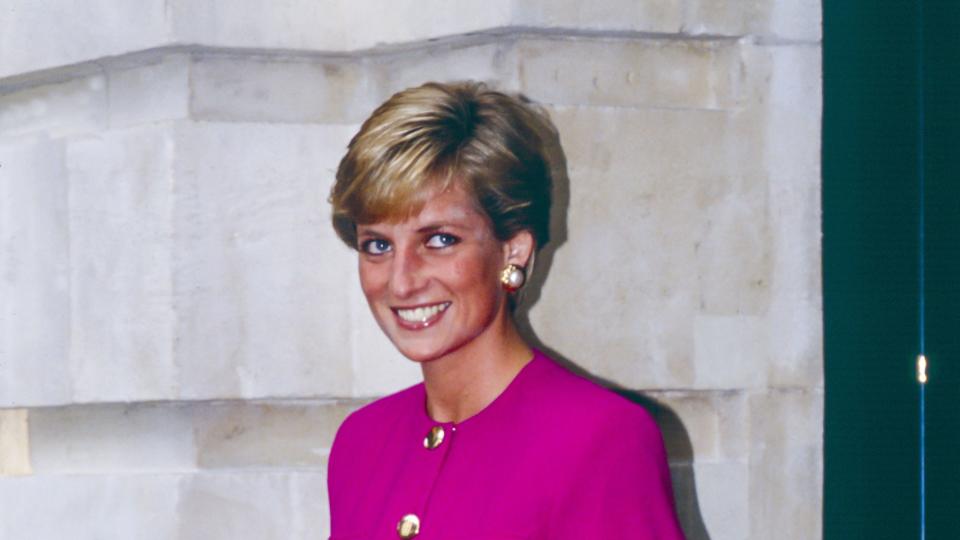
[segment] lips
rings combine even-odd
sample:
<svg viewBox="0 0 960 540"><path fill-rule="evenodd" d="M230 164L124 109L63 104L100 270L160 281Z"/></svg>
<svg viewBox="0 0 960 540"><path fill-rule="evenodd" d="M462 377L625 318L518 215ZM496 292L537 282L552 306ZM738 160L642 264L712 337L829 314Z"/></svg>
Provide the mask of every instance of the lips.
<svg viewBox="0 0 960 540"><path fill-rule="evenodd" d="M439 302L441 303L427 304L416 306L391 308L395 315L397 321L400 326L408 329L421 329L431 326L441 319L445 311L451 304L451 302Z"/></svg>

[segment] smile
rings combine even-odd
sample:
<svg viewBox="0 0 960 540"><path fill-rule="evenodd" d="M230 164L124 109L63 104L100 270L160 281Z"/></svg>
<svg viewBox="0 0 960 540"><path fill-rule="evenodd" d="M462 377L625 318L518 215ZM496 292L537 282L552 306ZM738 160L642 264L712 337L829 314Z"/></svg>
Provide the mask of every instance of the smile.
<svg viewBox="0 0 960 540"><path fill-rule="evenodd" d="M401 322L407 327L418 328L422 328L430 325L437 321L445 310L450 306L451 302L443 302L435 304L415 307L413 308L393 308Z"/></svg>

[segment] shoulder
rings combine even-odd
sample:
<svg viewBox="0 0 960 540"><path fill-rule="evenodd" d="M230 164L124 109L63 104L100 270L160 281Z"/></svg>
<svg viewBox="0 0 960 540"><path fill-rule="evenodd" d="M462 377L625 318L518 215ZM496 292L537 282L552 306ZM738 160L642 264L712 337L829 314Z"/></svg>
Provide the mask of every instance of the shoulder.
<svg viewBox="0 0 960 540"><path fill-rule="evenodd" d="M589 438L608 435L629 433L632 437L661 444L661 434L653 417L643 406L628 399L615 391L571 370L552 359L544 357L547 362L543 379L544 383L537 390L543 394L537 398L552 410L550 415L564 419L567 426L573 427Z"/></svg>
<svg viewBox="0 0 960 540"><path fill-rule="evenodd" d="M417 395L422 389L422 382L378 399L359 408L348 414L338 428L331 449L331 453L350 447L354 447L365 438L365 434L376 433L384 433L386 428L395 424L400 418L411 415L415 410Z"/></svg>
<svg viewBox="0 0 960 540"><path fill-rule="evenodd" d="M357 491L356 478L368 473L372 464L378 463L391 440L389 434L394 432L394 428L415 413L415 402L421 383L369 403L350 413L339 426L334 437L328 456L327 467L327 479L329 496L338 500L349 500L361 496L361 492Z"/></svg>
<svg viewBox="0 0 960 540"><path fill-rule="evenodd" d="M563 428L563 432L551 428L551 451L548 458L554 473L550 480L550 538L624 538L625 531L632 531L630 538L682 538L675 516L669 468L661 433L652 415L641 405L555 362L543 386L550 389L549 403L559 420L555 424Z"/></svg>

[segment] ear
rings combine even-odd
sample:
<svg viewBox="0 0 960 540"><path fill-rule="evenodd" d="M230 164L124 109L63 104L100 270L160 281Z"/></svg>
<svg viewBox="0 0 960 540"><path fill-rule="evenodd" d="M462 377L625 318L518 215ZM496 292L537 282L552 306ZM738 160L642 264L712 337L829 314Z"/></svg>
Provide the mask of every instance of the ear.
<svg viewBox="0 0 960 540"><path fill-rule="evenodd" d="M535 246L535 242L531 232L528 230L522 230L503 243L503 249L504 265L509 264L513 264L522 268L526 268L531 259Z"/></svg>

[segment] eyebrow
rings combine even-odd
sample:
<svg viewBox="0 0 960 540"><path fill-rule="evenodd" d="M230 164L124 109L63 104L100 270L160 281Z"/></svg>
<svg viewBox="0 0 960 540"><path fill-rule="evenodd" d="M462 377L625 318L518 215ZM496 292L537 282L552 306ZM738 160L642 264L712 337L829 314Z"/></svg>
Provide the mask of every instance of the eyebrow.
<svg viewBox="0 0 960 540"><path fill-rule="evenodd" d="M434 232L445 228L465 230L471 228L466 226L449 222L438 222L427 224L417 229L416 232L421 233ZM357 236L366 235L387 236L387 234L377 229L376 226L366 225L359 225L357 229Z"/></svg>
<svg viewBox="0 0 960 540"><path fill-rule="evenodd" d="M380 236L386 236L381 232L375 229L368 226L358 226L356 232L357 236L369 235Z"/></svg>
<svg viewBox="0 0 960 540"><path fill-rule="evenodd" d="M448 222L439 222L435 223L430 223L416 230L419 233L424 233L435 232L441 229L447 228L450 229L459 229L463 230L469 228L462 225L457 224Z"/></svg>

